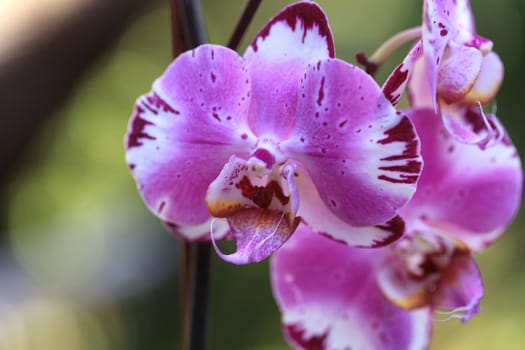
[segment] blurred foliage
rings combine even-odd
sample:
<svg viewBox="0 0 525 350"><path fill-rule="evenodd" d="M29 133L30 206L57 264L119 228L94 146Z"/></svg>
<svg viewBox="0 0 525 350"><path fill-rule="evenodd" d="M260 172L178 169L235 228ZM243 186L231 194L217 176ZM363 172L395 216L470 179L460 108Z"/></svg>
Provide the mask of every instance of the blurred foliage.
<svg viewBox="0 0 525 350"><path fill-rule="evenodd" d="M72 95L34 143L30 159L10 187L9 221L10 243L29 283L14 283L11 293L0 288L0 348L12 350L34 350L178 349L180 340L179 299L177 277L178 240L166 233L143 205L124 161L123 137L134 100L146 91L170 61L169 9L164 6L142 16L126 33L116 47L94 63ZM437 324L432 349L523 349L525 345L525 259L520 249L525 243L522 231L524 217L520 215L503 239L478 258L485 280L486 290L481 313L465 325L452 321ZM279 313L271 295L267 262L245 267L236 267L213 258L212 285L211 349L288 349L280 330ZM525 152L525 124L521 119L524 98L521 80L524 76L524 4L518 1L504 0L496 3L486 0L472 1L479 33L494 40L496 50L506 64L506 78L498 99L498 114L521 152ZM351 2L319 1L328 14L334 32L338 57L354 62L354 54L359 51L370 53L391 35L401 30L421 23L421 1L355 0ZM203 6L211 42L221 44L226 42L242 10L241 2L205 0ZM243 42L242 51L250 39L269 17L289 2L269 1L263 3ZM405 54L401 49L378 74L380 83Z"/></svg>

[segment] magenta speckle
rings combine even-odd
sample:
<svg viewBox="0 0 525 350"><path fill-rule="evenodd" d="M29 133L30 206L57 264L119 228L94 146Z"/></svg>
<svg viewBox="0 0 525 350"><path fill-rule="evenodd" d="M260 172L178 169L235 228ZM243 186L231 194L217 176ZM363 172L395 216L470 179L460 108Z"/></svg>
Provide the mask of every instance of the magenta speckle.
<svg viewBox="0 0 525 350"><path fill-rule="evenodd" d="M215 83L216 81L216 75L212 72L211 71L210 76L212 83Z"/></svg>
<svg viewBox="0 0 525 350"><path fill-rule="evenodd" d="M159 206L158 210L158 214L160 215L165 207L166 203L165 201L162 201Z"/></svg>
<svg viewBox="0 0 525 350"><path fill-rule="evenodd" d="M324 91L325 77L322 77L320 86L318 94L317 104L320 106L322 105L322 102L324 98Z"/></svg>

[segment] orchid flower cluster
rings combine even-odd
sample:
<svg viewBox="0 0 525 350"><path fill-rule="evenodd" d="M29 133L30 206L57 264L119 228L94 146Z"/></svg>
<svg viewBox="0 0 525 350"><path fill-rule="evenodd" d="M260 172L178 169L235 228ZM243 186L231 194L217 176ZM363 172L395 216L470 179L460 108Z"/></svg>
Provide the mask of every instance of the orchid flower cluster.
<svg viewBox="0 0 525 350"><path fill-rule="evenodd" d="M137 99L126 137L127 161L147 207L174 233L189 241L212 241L218 256L234 264L256 263L271 256L272 289L282 314L283 331L289 343L296 349L422 349L428 347L436 314L466 321L478 312L483 291L482 276L471 254L484 250L500 237L520 207L522 172L518 153L495 114L485 112L484 106L493 101L503 79L503 64L492 48L492 42L476 34L468 0L424 0L422 26L400 33L386 46L413 39L413 45L405 58L380 88L371 74L385 59L358 57L368 71L336 58L333 36L326 15L316 3L308 1L293 3L274 16L257 34L242 56L225 47L207 44L180 55L154 83L151 92ZM215 241L233 238L237 245L234 253L223 254ZM396 111L397 103L406 89L410 107Z"/></svg>

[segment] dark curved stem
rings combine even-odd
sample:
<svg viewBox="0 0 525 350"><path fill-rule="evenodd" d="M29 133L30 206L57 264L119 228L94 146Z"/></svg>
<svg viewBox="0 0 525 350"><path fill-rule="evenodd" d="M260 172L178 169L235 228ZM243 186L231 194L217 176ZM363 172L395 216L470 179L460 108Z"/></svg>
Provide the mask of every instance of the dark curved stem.
<svg viewBox="0 0 525 350"><path fill-rule="evenodd" d="M255 14L262 0L249 0L242 15L238 22L236 27L227 45L230 48L236 50Z"/></svg>
<svg viewBox="0 0 525 350"><path fill-rule="evenodd" d="M181 252L181 301L183 350L203 350L207 349L208 329L210 262L211 247L209 243L197 243L183 242ZM194 48L208 41L199 1L191 0L170 0L171 12L172 50L174 58L183 51Z"/></svg>
<svg viewBox="0 0 525 350"><path fill-rule="evenodd" d="M211 247L209 243L197 243L183 242L181 254L181 284L183 343L183 350L203 350L207 349L209 302L209 291ZM187 50L208 42L199 0L170 0L171 12L172 47L174 57ZM245 9L228 44L230 48L236 50L259 5L262 0L249 0Z"/></svg>

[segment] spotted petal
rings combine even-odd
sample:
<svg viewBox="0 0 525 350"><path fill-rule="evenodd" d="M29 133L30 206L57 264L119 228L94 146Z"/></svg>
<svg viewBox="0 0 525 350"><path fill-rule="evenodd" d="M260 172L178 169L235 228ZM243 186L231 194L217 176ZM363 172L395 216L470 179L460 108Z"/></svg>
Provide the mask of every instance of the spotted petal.
<svg viewBox="0 0 525 350"><path fill-rule="evenodd" d="M232 50L212 45L205 45L181 55L169 66L164 74L154 83L152 92L138 99L130 123L126 139L127 161L137 182L137 186L148 208L177 232L191 240L208 237L210 216L205 203L206 188L218 174L232 153L249 151L254 143L254 138L247 124L247 119L250 97L250 78L243 59Z"/></svg>
<svg viewBox="0 0 525 350"><path fill-rule="evenodd" d="M253 97L252 110L250 122L253 129L258 136L268 134L280 138L284 138L290 133L295 123L298 82L305 69L307 63L316 61L320 59L335 56L335 49L331 31L326 16L320 7L313 2L304 1L290 5L279 13L259 32L245 52L244 56L252 74Z"/></svg>
<svg viewBox="0 0 525 350"><path fill-rule="evenodd" d="M384 254L378 257L381 262L378 269L377 278L380 287L387 298L397 305L405 309L410 310L426 306L430 306L440 314L445 314L467 320L479 311L479 303L483 294L483 290L480 271L465 246L461 242L428 232L410 232L399 241L383 250Z"/></svg>
<svg viewBox="0 0 525 350"><path fill-rule="evenodd" d="M425 308L415 311L407 311L399 308L385 298L376 283L374 265L377 250L372 251L348 247L313 233L305 226L300 226L294 235L272 258L271 270L273 291L282 314L283 329L290 344L297 349L341 350L345 349L394 350L400 349L413 350L426 348L431 334L432 320L430 309Z"/></svg>
<svg viewBox="0 0 525 350"><path fill-rule="evenodd" d="M307 170L325 205L344 223L355 226L365 226L381 224L393 218L400 207L405 204L414 192L421 166L418 140L410 120L397 112L383 94L373 79L363 71L356 67L336 59L328 59L309 66L301 83L297 122L294 134L286 141L281 144L281 149L292 159L298 160Z"/></svg>
<svg viewBox="0 0 525 350"><path fill-rule="evenodd" d="M475 25L473 16L469 0L446 0L442 1L447 5L442 6L447 8L450 12L446 14L451 16L451 20L457 28L463 31L471 33L475 33ZM433 1L435 0L428 0Z"/></svg>
<svg viewBox="0 0 525 350"><path fill-rule="evenodd" d="M454 11L454 7L452 0L441 0L437 1L431 0L424 1L423 18L423 47L426 72L434 107L437 107L436 93L437 95L438 74L445 50L448 44L455 36L457 31L455 26L451 23L450 13Z"/></svg>
<svg viewBox="0 0 525 350"><path fill-rule="evenodd" d="M297 191L295 187L294 176L295 165L291 164L284 167L281 174L275 171L266 176L258 177L253 174L253 167L250 162L236 156L232 156L219 175L210 185L206 199L210 213L215 217L223 217L227 219L237 246L236 252L226 255L220 251L212 237L212 241L218 255L226 261L236 264L246 264L260 261L265 259L281 246L294 232L299 222L296 216L298 205Z"/></svg>
<svg viewBox="0 0 525 350"><path fill-rule="evenodd" d="M401 64L399 64L389 76L382 87L383 92L386 98L395 106L398 104L407 84L416 79L422 80L426 75L419 73L415 73L417 68L417 63L422 60L423 47L421 40L411 49ZM425 85L429 85L428 84L425 79Z"/></svg>
<svg viewBox="0 0 525 350"><path fill-rule="evenodd" d="M425 163L418 189L411 201L400 212L402 217L412 224L416 222L448 235L452 235L464 242L474 251L482 250L499 237L515 215L521 202L522 182L522 172L520 159L508 136L504 135L502 141L484 150L476 146L460 143L446 132L431 110L415 110L411 115L421 140L423 158Z"/></svg>
<svg viewBox="0 0 525 350"><path fill-rule="evenodd" d="M405 223L398 215L387 222L372 226L356 227L351 227L335 215L328 206L324 204L315 186L305 170L298 166L296 173L295 180L301 201L298 214L309 227L322 235L330 238L336 241L356 247L376 248L388 245L400 238L405 232Z"/></svg>

